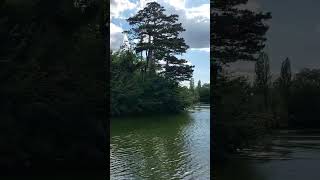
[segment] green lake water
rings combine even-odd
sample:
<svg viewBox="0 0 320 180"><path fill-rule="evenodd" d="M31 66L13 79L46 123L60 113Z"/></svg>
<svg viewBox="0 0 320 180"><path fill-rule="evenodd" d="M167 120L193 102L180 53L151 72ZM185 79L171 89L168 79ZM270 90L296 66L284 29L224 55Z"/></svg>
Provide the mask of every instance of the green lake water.
<svg viewBox="0 0 320 180"><path fill-rule="evenodd" d="M185 113L177 115L168 115L128 118L115 118L111 120L110 166L111 180L149 179L160 180L188 179L205 180L210 179L210 105L200 105Z"/></svg>

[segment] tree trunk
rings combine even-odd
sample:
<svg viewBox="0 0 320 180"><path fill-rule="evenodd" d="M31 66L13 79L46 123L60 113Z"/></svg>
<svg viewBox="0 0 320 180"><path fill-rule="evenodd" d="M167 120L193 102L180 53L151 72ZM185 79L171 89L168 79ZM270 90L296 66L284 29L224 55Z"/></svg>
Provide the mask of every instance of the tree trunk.
<svg viewBox="0 0 320 180"><path fill-rule="evenodd" d="M147 71L149 63L148 51L146 51L146 61L145 70L145 74L147 74Z"/></svg>
<svg viewBox="0 0 320 180"><path fill-rule="evenodd" d="M269 111L268 110L269 108L268 105L268 90L266 87L264 90L264 100L265 110Z"/></svg>

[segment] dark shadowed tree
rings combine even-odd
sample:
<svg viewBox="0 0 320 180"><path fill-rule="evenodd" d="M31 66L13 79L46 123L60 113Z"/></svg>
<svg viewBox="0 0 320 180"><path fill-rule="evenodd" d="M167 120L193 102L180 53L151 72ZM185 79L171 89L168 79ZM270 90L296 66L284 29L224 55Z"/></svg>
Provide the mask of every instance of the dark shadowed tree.
<svg viewBox="0 0 320 180"><path fill-rule="evenodd" d="M221 72L223 63L224 64L241 60L250 61L256 61L258 55L265 46L266 39L265 35L269 27L265 22L267 20L271 18L271 13L255 12L248 9L239 8L240 5L245 5L249 0L211 0L211 31L210 35L211 43L211 57L210 61L211 71L211 83L213 87L220 86L216 83L219 83L218 78L222 76ZM218 106L222 96L220 91L217 89L213 91L212 100L213 104L212 107L213 109Z"/></svg>
<svg viewBox="0 0 320 180"><path fill-rule="evenodd" d="M260 54L258 60L256 61L255 68L255 86L258 92L264 93L263 94L264 99L264 103L266 110L268 107L268 94L271 82L271 77L270 70L269 59L267 54L263 52L263 53Z"/></svg>
<svg viewBox="0 0 320 180"><path fill-rule="evenodd" d="M212 30L211 37L213 41L212 51L214 55L214 60L218 62L224 63L233 62L239 60L257 60L257 56L260 51L265 47L264 43L266 39L265 35L269 27L263 21L270 19L271 15L270 13L256 12L246 9L240 9L238 5L246 4L248 0L216 0L212 2L213 7Z"/></svg>
<svg viewBox="0 0 320 180"><path fill-rule="evenodd" d="M103 8L102 0L65 1L61 0L25 1L21 0L13 1L0 1L0 82L2 87L0 91L0 111L1 127L8 130L0 135L1 140L0 145L5 150L0 153L0 166L10 163L13 167L22 165L27 158L33 168L39 165L45 167L46 162L58 163L56 157L64 157L64 164L71 162L75 166L87 166L78 162L80 156L82 160L87 159L92 161L90 167L94 167L94 162L104 165L103 158L105 151L107 128L100 125L106 122L106 62L106 47L107 31L105 27L105 21L106 14ZM2 157L9 157L5 162Z"/></svg>
<svg viewBox="0 0 320 180"><path fill-rule="evenodd" d="M279 80L279 84L284 97L285 97L286 101L288 99L290 86L291 84L291 67L289 58L287 58L282 62L281 69L281 74Z"/></svg>
<svg viewBox="0 0 320 180"><path fill-rule="evenodd" d="M249 0L211 0L211 15L212 19L211 24L211 48L212 56L211 62L213 74L212 80L215 82L218 71L222 64L233 62L240 60L253 61L257 60L257 56L259 53L265 46L264 42L266 41L265 35L269 27L263 22L271 18L271 13L256 12L246 9L240 9L239 5L245 5Z"/></svg>
<svg viewBox="0 0 320 180"><path fill-rule="evenodd" d="M226 152L226 147L233 143L223 142L225 137L229 135L227 132L237 132L236 128L226 123L225 121L230 113L225 110L230 110L233 117L231 118L234 122L243 112L233 111L224 103L228 97L223 82L225 77L221 74L222 66L225 64L241 60L248 61L256 61L260 52L262 51L265 46L266 39L265 35L269 27L265 22L267 20L271 18L271 13L257 12L247 9L241 8L238 6L247 4L248 0L211 0L211 22L210 26L211 53L210 59L212 92L211 101L213 104L211 105L213 114L212 114L214 126L216 130L213 141L213 146L215 149L214 153L222 152ZM216 157L223 156L223 154L215 154ZM243 89L237 89L233 91L240 91ZM243 129L248 129L245 125ZM236 83L235 81L231 81L232 83ZM240 136L240 134L236 134L236 136Z"/></svg>
<svg viewBox="0 0 320 180"><path fill-rule="evenodd" d="M283 97L286 114L286 117L287 121L289 117L288 110L288 102L290 94L291 76L291 69L290 62L289 58L287 58L282 62L281 69L281 74L279 79L279 83L282 99Z"/></svg>

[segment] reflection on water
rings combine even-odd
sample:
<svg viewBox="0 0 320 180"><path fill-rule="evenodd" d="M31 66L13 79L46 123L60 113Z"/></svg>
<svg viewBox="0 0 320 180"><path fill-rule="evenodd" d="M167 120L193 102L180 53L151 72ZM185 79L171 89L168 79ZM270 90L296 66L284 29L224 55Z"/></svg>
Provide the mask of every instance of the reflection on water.
<svg viewBox="0 0 320 180"><path fill-rule="evenodd" d="M270 140L270 143L265 146L258 146L251 149L246 149L241 151L240 155L233 157L230 162L223 166L218 168L215 173L216 179L223 180L232 180L236 179L241 180L284 180L288 179L293 180L299 180L303 179L314 180L320 180L320 174L319 170L320 160L320 131L304 131L282 130L273 134Z"/></svg>
<svg viewBox="0 0 320 180"><path fill-rule="evenodd" d="M201 105L187 113L178 115L131 118L112 119L111 124L111 147L110 152L111 166L110 164L111 179L167 179L165 180L174 179L209 179L210 169L210 117L209 106Z"/></svg>

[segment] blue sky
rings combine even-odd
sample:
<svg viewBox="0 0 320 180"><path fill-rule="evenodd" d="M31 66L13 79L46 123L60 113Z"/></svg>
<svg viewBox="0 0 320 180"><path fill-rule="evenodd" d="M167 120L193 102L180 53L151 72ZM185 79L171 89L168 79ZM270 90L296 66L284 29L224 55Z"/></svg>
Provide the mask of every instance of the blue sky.
<svg viewBox="0 0 320 180"><path fill-rule="evenodd" d="M196 84L198 80L201 80L202 84L210 82L209 52L210 42L209 36L210 28L210 9L209 0L155 0L165 8L168 14L179 14L179 20L182 24L182 26L187 30L180 35L185 38L186 42L190 47L182 57L188 60L191 64L195 66L194 71L194 79ZM111 0L110 9L110 18L111 22L110 27L110 45L112 49L118 49L123 41L123 35L121 32L130 28L125 19L135 14L139 10L145 7L146 3L155 1L153 0ZM189 85L189 82L184 82L181 84Z"/></svg>

